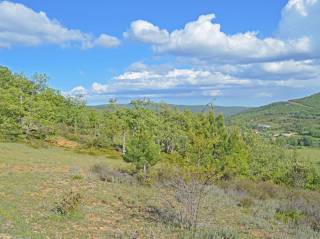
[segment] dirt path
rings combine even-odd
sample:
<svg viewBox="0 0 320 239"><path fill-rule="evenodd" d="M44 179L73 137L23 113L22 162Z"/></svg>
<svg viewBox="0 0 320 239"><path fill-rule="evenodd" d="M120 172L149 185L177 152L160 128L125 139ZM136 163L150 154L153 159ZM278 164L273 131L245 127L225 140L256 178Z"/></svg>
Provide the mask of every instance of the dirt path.
<svg viewBox="0 0 320 239"><path fill-rule="evenodd" d="M300 106L311 109L314 109L314 107L308 106L300 103L293 100L289 100L288 103L291 104L295 105Z"/></svg>

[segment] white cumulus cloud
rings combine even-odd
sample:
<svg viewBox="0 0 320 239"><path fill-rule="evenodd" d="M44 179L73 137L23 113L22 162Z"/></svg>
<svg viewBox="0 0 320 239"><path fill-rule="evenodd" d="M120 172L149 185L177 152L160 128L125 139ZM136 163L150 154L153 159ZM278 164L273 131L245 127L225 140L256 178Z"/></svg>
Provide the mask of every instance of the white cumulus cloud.
<svg viewBox="0 0 320 239"><path fill-rule="evenodd" d="M95 82L92 85L92 92L98 94L100 94L107 93L109 89L108 85L105 85Z"/></svg>
<svg viewBox="0 0 320 239"><path fill-rule="evenodd" d="M80 30L74 29L69 29L65 27L60 23L57 20L48 18L45 12L36 12L22 4L5 1L0 1L0 48L6 48L18 45L29 46L35 46L43 44L54 44L62 46L70 46L77 45L83 48L90 48L95 46L110 47L120 44L117 38L103 34L101 34L99 38L95 39L95 37L90 34L81 32Z"/></svg>
<svg viewBox="0 0 320 239"><path fill-rule="evenodd" d="M120 45L120 40L118 38L111 36L110 36L106 34L102 34L95 40L95 44L99 46L107 48L114 47Z"/></svg>
<svg viewBox="0 0 320 239"><path fill-rule="evenodd" d="M288 4L285 7L282 12L282 17L278 29L277 34L280 38L287 39L291 39L301 37L305 37L309 38L312 49L311 54L310 52L311 57L320 57L320 26L319 28L320 20L320 0L289 0Z"/></svg>
<svg viewBox="0 0 320 239"><path fill-rule="evenodd" d="M256 32L248 32L229 35L221 31L221 25L212 21L216 18L214 14L200 16L197 20L187 23L183 29L178 29L170 33L166 30L161 29L148 22L140 20L132 23L130 31L136 40L152 44L155 51L161 53L168 53L179 56L184 56L193 57L209 61L222 62L248 62L271 61L288 58L297 57L302 57L310 53L310 41L307 36L303 36L293 39L283 40L271 37L260 39ZM154 29L149 31L148 29Z"/></svg>
<svg viewBox="0 0 320 239"><path fill-rule="evenodd" d="M246 86L251 84L250 80L233 77L229 75L211 71L203 70L173 68L164 70L160 67L159 69L145 66L141 71L127 71L122 74L115 77L106 84L103 84L95 82L89 91L91 96L96 95L131 97L145 97L156 98L161 96L165 98L168 97L213 97L223 95L223 88L233 87Z"/></svg>
<svg viewBox="0 0 320 239"><path fill-rule="evenodd" d="M317 0L289 0L287 4L284 9L285 12L290 12L294 11L300 15L305 17L308 16L309 12L309 6L312 6L316 4L317 2Z"/></svg>
<svg viewBox="0 0 320 239"><path fill-rule="evenodd" d="M142 20L138 20L131 23L131 25L130 30L124 33L124 36L132 39L140 41L146 43L157 44L161 44L166 43L169 39L169 34L167 30L162 30L158 27L149 22Z"/></svg>

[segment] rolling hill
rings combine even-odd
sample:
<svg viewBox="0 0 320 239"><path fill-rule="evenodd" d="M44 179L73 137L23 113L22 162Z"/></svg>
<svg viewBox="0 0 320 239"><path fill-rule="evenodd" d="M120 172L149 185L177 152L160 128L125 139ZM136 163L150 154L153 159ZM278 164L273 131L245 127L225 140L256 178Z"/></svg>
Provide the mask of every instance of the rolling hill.
<svg viewBox="0 0 320 239"><path fill-rule="evenodd" d="M243 127L255 129L257 132L268 136L290 138L291 144L309 145L320 146L320 93L318 93L313 95L299 99L295 99L284 102L279 102L256 108L250 109L245 112L242 112L233 116L229 120L229 124L239 125Z"/></svg>

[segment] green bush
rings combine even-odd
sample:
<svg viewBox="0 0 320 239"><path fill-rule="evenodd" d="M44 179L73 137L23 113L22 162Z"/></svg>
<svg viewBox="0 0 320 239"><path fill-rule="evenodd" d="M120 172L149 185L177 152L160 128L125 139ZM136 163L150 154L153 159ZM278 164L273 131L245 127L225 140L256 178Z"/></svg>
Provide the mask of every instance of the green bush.
<svg viewBox="0 0 320 239"><path fill-rule="evenodd" d="M160 154L160 150L159 146L152 141L152 139L149 139L141 136L131 140L126 149L126 152L123 156L124 160L131 163L135 164L135 165L138 170L144 169L145 173L148 168L156 163L159 158Z"/></svg>

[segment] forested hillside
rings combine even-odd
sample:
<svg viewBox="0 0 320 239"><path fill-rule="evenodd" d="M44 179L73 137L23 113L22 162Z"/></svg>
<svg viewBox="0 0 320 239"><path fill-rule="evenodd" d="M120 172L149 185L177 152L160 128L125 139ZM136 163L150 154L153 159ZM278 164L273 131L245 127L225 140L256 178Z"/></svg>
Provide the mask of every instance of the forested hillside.
<svg viewBox="0 0 320 239"><path fill-rule="evenodd" d="M213 107L201 113L194 113L189 110L179 110L164 104L160 105L144 100L133 100L128 107L120 107L114 99L101 111L86 106L80 99L62 96L59 92L48 87L46 83L46 74L35 74L31 80L22 75L13 74L9 69L1 67L0 72L0 139L5 144L0 144L1 160L1 180L11 187L1 188L8 200L0 200L0 216L5 218L8 224L0 225L0 229L15 235L41 235L34 231L30 232L28 228L41 227L46 235L56 233L49 225L51 221L63 228L60 221L72 224L71 215L78 210L80 202L87 198L86 207L81 211L87 213L75 219L89 225L96 225L88 215L101 219L105 217L91 210L107 205L110 210L108 216L113 215L116 207L119 218L115 223L124 230L137 221L141 230L143 222L153 228L157 225L166 225L161 234L163 239L170 235L174 238L235 238L233 232L217 230L211 225L221 225L221 222L213 222L213 211L209 213L208 208L213 209L213 205L220 205L217 210L229 211L229 220L238 214L237 222L243 236L247 234L249 229L242 229L241 219L247 209L256 205L255 210L260 208L259 203L272 211L265 210L260 218L271 227L278 226L283 231L278 235L288 235L287 228L283 229L281 224L301 223L307 228L304 235L313 235L317 238L320 228L319 221L320 209L317 203L318 193L313 191L320 191L320 172L316 164L299 156L296 151L286 149L280 144L271 144L258 134L233 126L225 126L224 115L215 113ZM67 192L59 192L60 201L49 208L36 209L31 201L27 205L28 210L40 210L42 214L28 212L18 199L21 191L29 190L23 194L25 199L40 200L47 199L46 203L54 204L51 199L30 192L30 187L19 187L20 183L15 181L19 179L29 185L37 185L37 189L53 187L52 196L63 184ZM298 107L309 108L316 99L298 102L304 106L288 103L292 114ZM7 144L7 142L31 144L39 149L22 148L23 152L18 151L18 144ZM53 144L68 148L72 153L50 148ZM20 216L24 218L31 213L33 222L21 222ZM79 156L75 152L85 154L100 155L100 158ZM264 202L268 198L272 198L280 204L272 205ZM77 165L81 168L72 168L68 174L66 166ZM250 212L250 221L257 217L256 212ZM96 228L85 228L96 236ZM161 197L152 198L152 194L161 192ZM283 111L280 103L280 108L275 111L273 106L271 112ZM93 180L92 175L97 175L99 182ZM77 235L86 235L76 228ZM50 215L45 217L45 224L41 223L43 215ZM297 195L292 193L300 190L304 193ZM6 205L14 197L13 205ZM112 189L106 187L104 183L109 183ZM84 196L88 189L92 194ZM16 224L12 227L8 226L12 221ZM106 161L103 157L108 157L113 159ZM126 212L131 211L130 220ZM45 179L46 185L39 184ZM173 237L181 233L185 236ZM227 220L222 215L220 220ZM15 211L18 204L21 208ZM307 201L311 196L312 202ZM148 204L151 197L152 204ZM211 206L207 206L207 199Z"/></svg>
<svg viewBox="0 0 320 239"><path fill-rule="evenodd" d="M12 74L7 68L0 68L0 138L5 141L28 141L55 142L59 136L76 142L80 148L90 148L103 149L112 148L121 151L125 161L133 163L138 170L143 169L145 174L154 165L161 161L167 160L172 163L194 168L201 171L212 170L219 172L224 177L244 176L255 179L266 179L289 184L293 183L288 175L291 169L291 156L287 155L281 147L268 145L255 134L248 132L242 132L238 128L225 126L222 114L215 114L213 109L199 114L195 114L188 110L182 111L166 105L157 105L158 110L154 110L154 104L148 101L140 100L133 100L130 107L119 107L116 101L111 101L102 112L86 107L81 101L74 98L66 98L58 92L47 87L45 74L35 74L32 81L21 75ZM280 107L266 107L266 115L283 114L284 110L282 104L275 104ZM318 179L308 176L304 182L306 187L318 187ZM289 107L286 112L294 112L298 107L308 110L307 106L298 106L288 103ZM253 112L264 111L260 109ZM246 112L245 116L252 114ZM318 117L317 112L313 117ZM278 120L275 116L271 119Z"/></svg>
<svg viewBox="0 0 320 239"><path fill-rule="evenodd" d="M230 120L231 124L235 124L241 126L254 129L259 133L275 140L284 141L292 145L311 146L320 146L320 93L319 93L300 99L290 100L286 102L279 102L253 109L247 111L234 116Z"/></svg>

